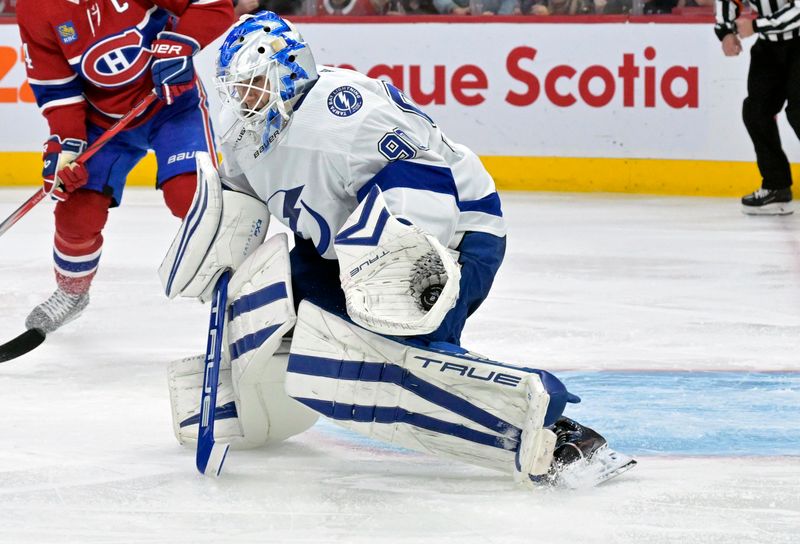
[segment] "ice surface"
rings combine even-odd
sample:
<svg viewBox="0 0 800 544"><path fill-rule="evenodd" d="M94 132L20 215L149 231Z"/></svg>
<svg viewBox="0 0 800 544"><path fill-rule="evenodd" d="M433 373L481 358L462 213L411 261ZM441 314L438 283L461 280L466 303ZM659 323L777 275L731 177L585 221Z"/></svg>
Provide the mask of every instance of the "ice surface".
<svg viewBox="0 0 800 544"><path fill-rule="evenodd" d="M324 423L277 447L259 452L231 452L219 480L196 474L192 452L179 447L172 436L165 373L166 361L203 351L208 309L191 301L166 301L155 272L177 226L155 191L129 190L122 208L112 212L106 232L106 246L88 312L27 356L0 366L0 543L155 543L250 542L455 543L795 543L800 531L800 217L743 217L733 199L661 198L600 195L503 194L504 210L510 222L509 253L489 299L466 326L464 346L498 360L536 366L556 372L584 401L570 412L639 457L639 467L602 487L574 492L547 490L531 493L515 489L503 475L381 445ZM52 205L45 201L0 238L0 330L4 341L21 332L27 311L51 292ZM7 217L33 190L0 190L0 219Z"/></svg>

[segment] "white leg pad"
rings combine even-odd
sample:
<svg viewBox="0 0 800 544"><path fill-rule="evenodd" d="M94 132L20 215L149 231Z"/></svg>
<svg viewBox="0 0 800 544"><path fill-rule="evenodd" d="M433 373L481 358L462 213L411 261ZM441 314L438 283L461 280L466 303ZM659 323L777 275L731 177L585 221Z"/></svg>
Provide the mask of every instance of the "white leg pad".
<svg viewBox="0 0 800 544"><path fill-rule="evenodd" d="M220 371L220 383L217 400L218 412L215 424L215 438L231 443L234 448L251 448L282 440L306 430L316 422L318 414L288 396L284 389L289 349L288 341L283 342L283 337L294 326L296 319L293 303L287 238L284 233L269 239L240 264L229 284L223 343L226 347ZM202 358L175 362L170 368L170 385L175 433L181 443L196 441L197 425L194 416L199 413L200 392L203 384L203 365Z"/></svg>
<svg viewBox="0 0 800 544"><path fill-rule="evenodd" d="M236 398L231 377L231 366L226 357L221 364L214 434L217 442L230 443L233 449L248 449L282 441L308 429L316 422L319 415L287 396L284 390L285 373L288 361L289 342L287 340L269 360L262 382L246 386L242 398ZM180 444L195 448L197 440L201 393L205 368L203 354L170 363L168 374L174 433Z"/></svg>
<svg viewBox="0 0 800 544"><path fill-rule="evenodd" d="M196 448L199 424L201 395L205 370L205 355L202 354L170 362L168 366L168 383L172 411L173 431L180 444ZM231 378L230 362L224 357L220 363L218 392L217 393L217 409L214 432L216 441L227 443L238 441L243 436L236 414L235 402Z"/></svg>
<svg viewBox="0 0 800 544"><path fill-rule="evenodd" d="M296 318L291 287L290 265L287 236L282 233L270 238L246 259L232 277L228 290L228 306L224 340L231 362L232 380L240 420L246 440L254 447L277 438L281 440L313 425L317 418L315 413L287 396L283 388L288 354L288 345L281 350L282 337L294 327Z"/></svg>
<svg viewBox="0 0 800 544"><path fill-rule="evenodd" d="M370 332L304 301L300 307L291 350L286 385L288 394L343 426L391 443L510 473L520 472L519 480L546 473L551 463L555 434L542 428L551 398L540 377L547 375L547 382L564 386L551 375L538 370L515 367L462 353L427 350Z"/></svg>

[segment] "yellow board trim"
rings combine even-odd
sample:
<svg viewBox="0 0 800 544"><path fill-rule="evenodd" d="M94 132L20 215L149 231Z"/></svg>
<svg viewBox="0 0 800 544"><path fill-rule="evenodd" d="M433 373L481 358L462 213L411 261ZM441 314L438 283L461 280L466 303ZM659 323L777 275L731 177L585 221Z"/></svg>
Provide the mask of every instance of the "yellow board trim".
<svg viewBox="0 0 800 544"><path fill-rule="evenodd" d="M643 159L573 158L537 157L482 157L483 163L495 179L498 189L506 190L573 192L611 192L668 195L703 196L741 196L758 188L761 178L754 162ZM792 164L792 174L795 179L800 179L800 164Z"/></svg>
<svg viewBox="0 0 800 544"><path fill-rule="evenodd" d="M40 153L32 152L0 152L0 187L9 186L28 186L33 187L41 184L42 157ZM127 185L154 187L157 167L154 154L150 153L132 170L128 177Z"/></svg>
<svg viewBox="0 0 800 544"><path fill-rule="evenodd" d="M519 157L485 156L482 161L495 180L499 190L574 192L611 192L668 195L707 196L739 196L757 189L761 180L754 162L681 160L538 157ZM39 182L39 173L41 169L41 155L34 152L0 152L0 186L36 186ZM156 168L155 156L151 153L146 156L129 175L127 185L154 187ZM800 164L792 164L794 179L800 179Z"/></svg>

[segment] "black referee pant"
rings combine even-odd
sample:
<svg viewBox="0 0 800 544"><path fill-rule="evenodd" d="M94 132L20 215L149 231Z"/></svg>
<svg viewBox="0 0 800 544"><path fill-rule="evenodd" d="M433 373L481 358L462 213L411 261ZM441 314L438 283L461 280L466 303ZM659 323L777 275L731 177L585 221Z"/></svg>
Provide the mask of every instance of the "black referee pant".
<svg viewBox="0 0 800 544"><path fill-rule="evenodd" d="M786 113L788 122L800 139L800 38L779 42L773 42L763 39L758 39L752 48L747 87L748 95L743 104L743 120L754 146L759 170L762 177L762 187L768 189L781 189L790 187L792 183L789 161L782 148L776 117L787 102Z"/></svg>

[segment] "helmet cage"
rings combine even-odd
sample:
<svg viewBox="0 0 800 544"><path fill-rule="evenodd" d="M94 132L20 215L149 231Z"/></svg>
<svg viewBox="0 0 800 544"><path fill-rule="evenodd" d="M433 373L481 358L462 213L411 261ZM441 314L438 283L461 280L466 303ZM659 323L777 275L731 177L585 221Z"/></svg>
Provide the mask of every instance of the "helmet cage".
<svg viewBox="0 0 800 544"><path fill-rule="evenodd" d="M217 74L215 83L224 107L228 108L247 126L257 131L263 124L262 142L269 147L289 123L295 102L299 99L298 82L300 88L317 77L316 71L310 75L298 61L301 57L313 69L313 59L307 46L288 22L269 12L265 12L254 17L245 19L229 34L220 50Z"/></svg>

